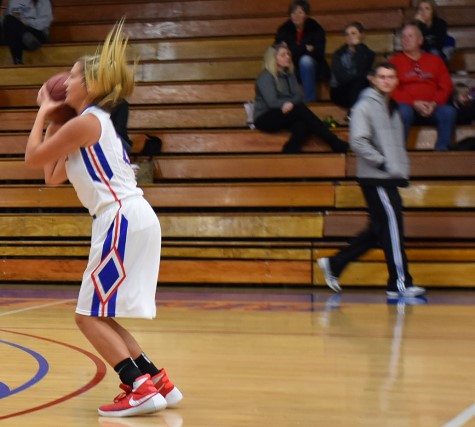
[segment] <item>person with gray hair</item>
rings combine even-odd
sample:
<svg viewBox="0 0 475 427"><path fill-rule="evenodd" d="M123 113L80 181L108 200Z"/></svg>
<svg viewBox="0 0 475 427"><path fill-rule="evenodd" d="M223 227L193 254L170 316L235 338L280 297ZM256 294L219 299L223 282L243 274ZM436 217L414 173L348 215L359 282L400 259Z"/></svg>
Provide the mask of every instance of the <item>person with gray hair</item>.
<svg viewBox="0 0 475 427"><path fill-rule="evenodd" d="M401 32L401 38L402 52L391 57L390 62L396 66L399 82L392 94L393 99L399 104L399 108L403 121L406 140L408 139L410 127L414 124L421 125L435 125L437 129L437 140L435 146L435 151L447 151L453 135L456 121L456 109L449 104L453 89L453 83L445 62L439 56L425 52L421 48L423 41L423 36L418 26L414 23L409 23L404 26Z"/></svg>
<svg viewBox="0 0 475 427"><path fill-rule="evenodd" d="M275 132L283 130L288 130L292 133L290 138L283 148L283 153L298 153L306 139L312 135L322 139L329 144L334 152L345 153L349 145L331 132L327 127L303 102L303 95L296 78L290 50L286 44L282 43L270 47L266 50L264 58L264 68L256 80L256 91L254 109L254 124L256 128L264 132Z"/></svg>

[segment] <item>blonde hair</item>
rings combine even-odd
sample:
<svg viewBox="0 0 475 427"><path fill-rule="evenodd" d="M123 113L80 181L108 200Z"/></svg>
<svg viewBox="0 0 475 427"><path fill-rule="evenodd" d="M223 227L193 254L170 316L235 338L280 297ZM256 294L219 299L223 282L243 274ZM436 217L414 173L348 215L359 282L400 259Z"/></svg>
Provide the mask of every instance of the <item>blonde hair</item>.
<svg viewBox="0 0 475 427"><path fill-rule="evenodd" d="M123 29L124 19L121 19L108 34L103 45L98 47L95 55L82 57L77 61L83 65L83 69L86 86L94 101L98 106L107 110L111 109L119 102L123 99L132 94L135 84L135 75L136 61L134 61L133 66L128 66L126 53L128 38L124 36Z"/></svg>
<svg viewBox="0 0 475 427"><path fill-rule="evenodd" d="M279 70L276 59L277 54L280 49L286 49L290 54L290 50L286 43L280 43L275 45L269 46L266 50L264 56L264 62L263 66L267 71L271 73L275 80L278 90L280 90L279 83L278 74ZM292 62L291 62L287 70L286 69L287 73L292 74L294 73L294 66Z"/></svg>

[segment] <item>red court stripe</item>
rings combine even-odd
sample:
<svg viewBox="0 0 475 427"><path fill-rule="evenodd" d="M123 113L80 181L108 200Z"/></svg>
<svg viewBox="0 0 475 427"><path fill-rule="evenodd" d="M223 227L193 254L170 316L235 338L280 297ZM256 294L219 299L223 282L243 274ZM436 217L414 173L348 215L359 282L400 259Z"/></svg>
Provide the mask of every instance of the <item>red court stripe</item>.
<svg viewBox="0 0 475 427"><path fill-rule="evenodd" d="M30 413L56 405L79 395L87 391L97 385L105 376L107 368L104 362L99 358L93 354L83 349L66 343L43 337L19 332L0 329L0 331L13 334L25 336L49 342L70 348L83 354L90 359L91 359L96 366L96 372L93 378L83 386L72 392L59 398L41 405L6 415L0 416L0 420Z"/></svg>

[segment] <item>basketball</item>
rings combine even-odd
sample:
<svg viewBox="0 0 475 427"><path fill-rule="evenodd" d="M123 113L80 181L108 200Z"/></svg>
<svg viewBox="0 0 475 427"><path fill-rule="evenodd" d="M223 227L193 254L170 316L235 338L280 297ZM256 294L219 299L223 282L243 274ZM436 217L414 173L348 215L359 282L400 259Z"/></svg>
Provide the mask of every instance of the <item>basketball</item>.
<svg viewBox="0 0 475 427"><path fill-rule="evenodd" d="M55 108L49 115L49 119L53 122L61 124L67 123L66 122L77 115L75 110L69 106L65 104L64 104Z"/></svg>
<svg viewBox="0 0 475 427"><path fill-rule="evenodd" d="M56 74L49 78L46 83L46 87L48 91L51 98L55 101L64 101L66 97L66 88L65 83L69 76L69 72L63 72ZM58 107L50 113L49 118L52 121L58 123L64 123L76 115L76 111L67 105L65 104Z"/></svg>
<svg viewBox="0 0 475 427"><path fill-rule="evenodd" d="M46 83L46 87L48 91L51 98L55 101L64 101L66 97L66 88L65 84L64 84L69 77L69 72L61 72L49 78Z"/></svg>

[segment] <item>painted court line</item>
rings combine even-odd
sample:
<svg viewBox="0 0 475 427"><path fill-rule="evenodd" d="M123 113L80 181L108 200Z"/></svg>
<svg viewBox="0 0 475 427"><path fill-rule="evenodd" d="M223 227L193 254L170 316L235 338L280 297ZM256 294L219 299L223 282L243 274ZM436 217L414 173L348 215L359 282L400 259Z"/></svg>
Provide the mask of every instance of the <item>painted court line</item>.
<svg viewBox="0 0 475 427"><path fill-rule="evenodd" d="M442 426L443 427L461 427L468 421L475 416L475 403L469 407L453 419L447 423Z"/></svg>
<svg viewBox="0 0 475 427"><path fill-rule="evenodd" d="M68 300L63 300L55 302L44 304L29 307L21 309L9 311L2 313L0 313L0 317L3 316L19 313L31 310L57 305L63 304L71 301L75 301L75 299L66 299Z"/></svg>

